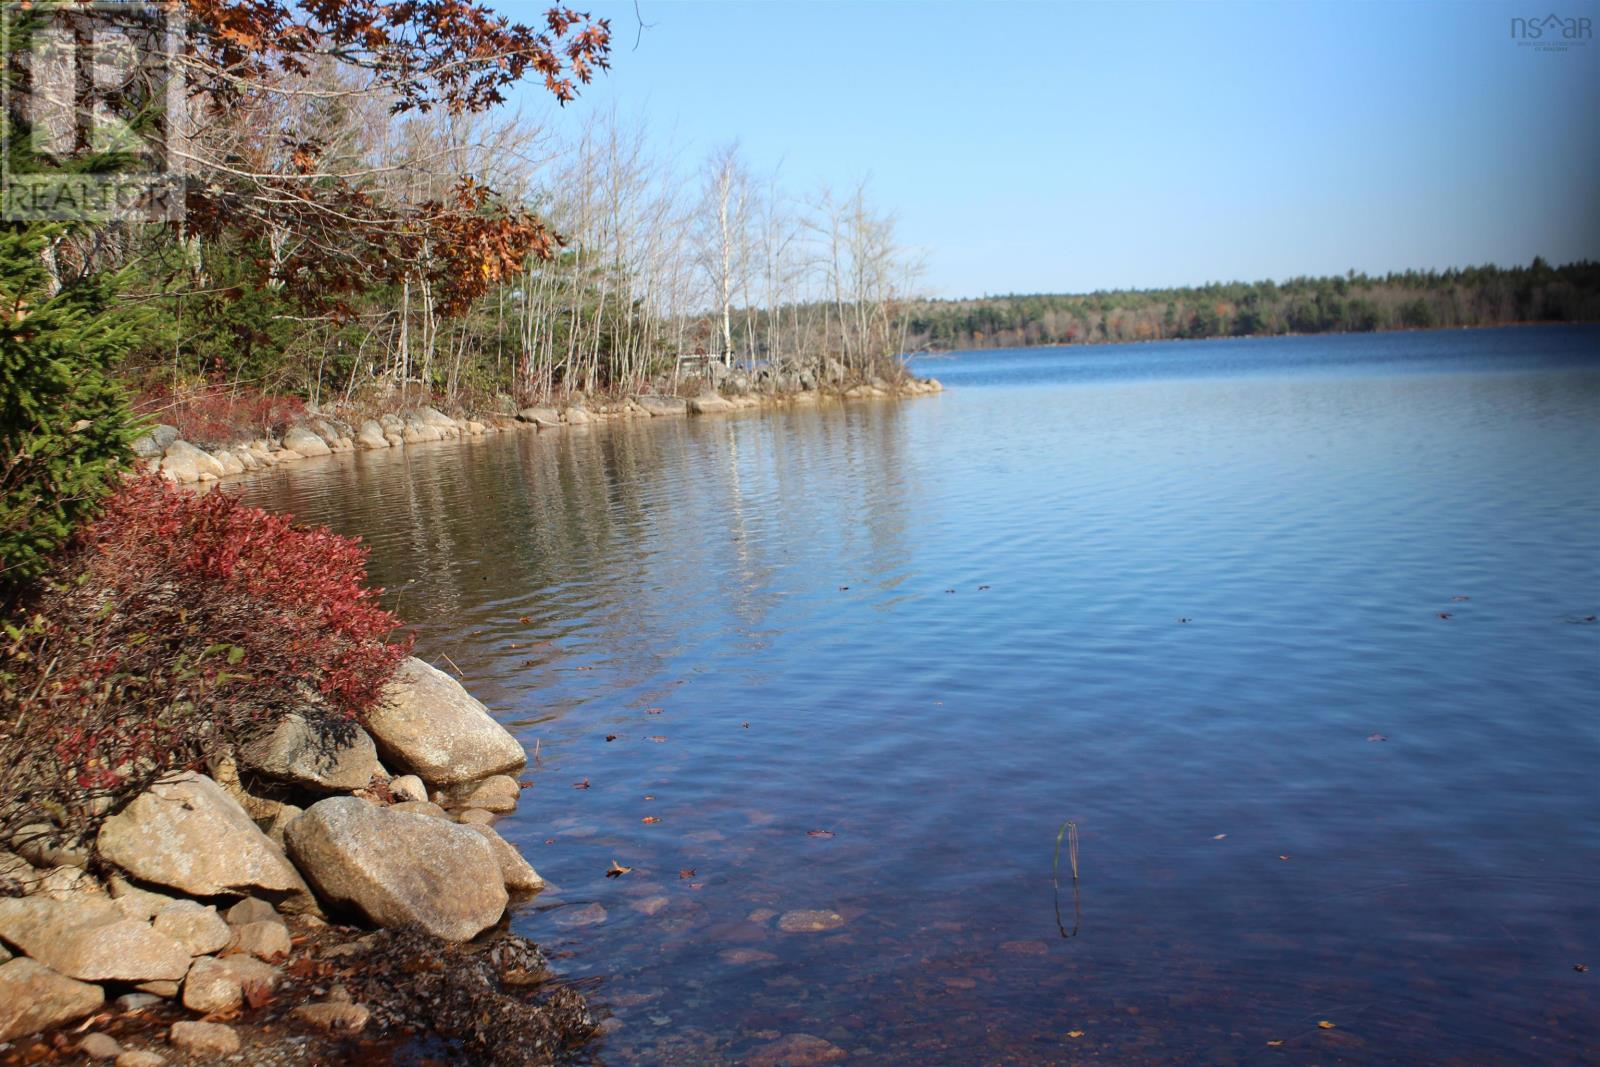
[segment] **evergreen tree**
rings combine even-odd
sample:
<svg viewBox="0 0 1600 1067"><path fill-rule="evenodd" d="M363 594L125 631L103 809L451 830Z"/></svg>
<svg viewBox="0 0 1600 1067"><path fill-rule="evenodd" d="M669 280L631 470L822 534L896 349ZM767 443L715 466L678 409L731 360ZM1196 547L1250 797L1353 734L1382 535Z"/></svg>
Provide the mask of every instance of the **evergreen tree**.
<svg viewBox="0 0 1600 1067"><path fill-rule="evenodd" d="M92 514L128 460L136 428L122 392L109 371L133 339L131 317L113 305L115 282L103 276L69 279L58 286L45 259L66 228L61 224L9 223L0 228L0 587L13 589L39 573L48 554L68 538L77 524Z"/></svg>

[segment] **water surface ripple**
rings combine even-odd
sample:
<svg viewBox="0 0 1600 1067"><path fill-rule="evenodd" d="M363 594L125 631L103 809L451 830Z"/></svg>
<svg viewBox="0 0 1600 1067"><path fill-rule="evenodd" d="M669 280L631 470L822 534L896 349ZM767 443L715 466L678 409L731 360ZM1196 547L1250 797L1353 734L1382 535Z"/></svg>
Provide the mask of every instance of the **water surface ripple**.
<svg viewBox="0 0 1600 1067"><path fill-rule="evenodd" d="M1595 1063L1600 1060L1600 717L1600 424L1600 329L1550 328L964 353L923 363L950 387L942 397L690 420L661 420L332 458L249 483L247 497L366 538L388 603L416 625L421 656L454 666L540 758L521 809L499 825L556 887L513 918L613 1015L594 1059L609 1063L738 1064L783 1035L810 1033L871 1064ZM1049 864L1064 819L1080 826L1082 931L1065 941L1056 928ZM838 914L836 930L784 933L775 915L809 908ZM635 872L606 880L612 859Z"/></svg>

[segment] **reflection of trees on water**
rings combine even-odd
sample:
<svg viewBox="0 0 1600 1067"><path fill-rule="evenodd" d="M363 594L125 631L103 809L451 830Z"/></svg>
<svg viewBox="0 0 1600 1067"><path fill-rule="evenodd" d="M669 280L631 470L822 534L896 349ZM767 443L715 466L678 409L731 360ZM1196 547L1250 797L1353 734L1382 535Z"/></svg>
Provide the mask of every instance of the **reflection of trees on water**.
<svg viewBox="0 0 1600 1067"><path fill-rule="evenodd" d="M868 404L741 417L630 422L346 457L249 486L251 500L364 537L373 550L373 579L386 587L386 602L416 624L421 654L448 653L491 703L507 689L546 690L573 684L540 668L595 667L597 683L617 691L648 683L679 657L708 662L735 656L743 669L760 672L760 654L783 628L782 611L827 611L826 602L806 595L853 582L896 583L906 556L911 476L904 463L905 410L899 404Z"/></svg>

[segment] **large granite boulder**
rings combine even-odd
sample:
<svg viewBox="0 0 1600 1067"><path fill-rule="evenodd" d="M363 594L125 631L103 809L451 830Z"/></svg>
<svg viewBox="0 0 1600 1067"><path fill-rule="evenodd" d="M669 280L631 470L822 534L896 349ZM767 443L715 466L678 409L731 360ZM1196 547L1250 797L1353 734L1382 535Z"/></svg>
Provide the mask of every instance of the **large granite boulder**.
<svg viewBox="0 0 1600 1067"><path fill-rule="evenodd" d="M70 900L53 900L36 896L28 898L0 898L0 939L60 974L86 981L142 982L181 979L189 968L191 954L180 942L154 929L149 923L127 918L109 899L81 894Z"/></svg>
<svg viewBox="0 0 1600 1067"><path fill-rule="evenodd" d="M390 443L384 432L382 425L374 420L366 420L361 424L354 443L363 450L376 450L390 448Z"/></svg>
<svg viewBox="0 0 1600 1067"><path fill-rule="evenodd" d="M103 824L97 840L100 857L142 881L176 889L198 897L261 892L283 896L286 909L305 909L312 904L304 881L276 847L229 794L211 778L186 771L157 784Z"/></svg>
<svg viewBox="0 0 1600 1067"><path fill-rule="evenodd" d="M708 393L688 400L688 410L696 414L706 414L727 412L733 410L734 405L726 399L715 393Z"/></svg>
<svg viewBox="0 0 1600 1067"><path fill-rule="evenodd" d="M527 761L522 745L490 716L487 709L450 676L414 657L403 662L384 692L383 700L368 716L367 726L386 765L400 774L411 773L436 786L468 782L520 769Z"/></svg>
<svg viewBox="0 0 1600 1067"><path fill-rule="evenodd" d="M509 892L522 893L535 893L545 888L546 882L516 848L488 825L462 824L484 838L491 846L505 886Z"/></svg>
<svg viewBox="0 0 1600 1067"><path fill-rule="evenodd" d="M326 792L347 792L367 787L377 767L377 753L371 737L354 723L336 725L308 720L301 714L290 714L281 719L271 732L244 746L239 752L238 763L243 770L310 789Z"/></svg>
<svg viewBox="0 0 1600 1067"><path fill-rule="evenodd" d="M132 449L136 455L142 458L160 458L168 446L178 439L179 433L176 427L164 424L156 424L132 443Z"/></svg>
<svg viewBox="0 0 1600 1067"><path fill-rule="evenodd" d="M522 421L534 424L541 430L558 428L561 424L558 412L552 407L529 407L520 410L517 417Z"/></svg>
<svg viewBox="0 0 1600 1067"><path fill-rule="evenodd" d="M282 439L283 447L305 457L330 455L332 450L324 439L306 427L293 427L285 432Z"/></svg>
<svg viewBox="0 0 1600 1067"><path fill-rule="evenodd" d="M222 477L226 472L225 466L210 454L186 441L174 440L165 450L159 470L169 480L185 483Z"/></svg>
<svg viewBox="0 0 1600 1067"><path fill-rule="evenodd" d="M190 1010L206 1014L216 1014L234 1011L242 1005L246 987L255 986L267 991L275 989L281 977L278 968L248 956L230 956L219 959L207 957L196 960L185 978L182 994L182 1004Z"/></svg>
<svg viewBox="0 0 1600 1067"><path fill-rule="evenodd" d="M7 1041L79 1019L100 1008L104 1001L103 992L99 986L70 979L31 959L17 958L0 965L0 1041Z"/></svg>
<svg viewBox="0 0 1600 1067"><path fill-rule="evenodd" d="M414 924L437 937L458 941L470 939L499 920L508 902L499 863L489 842L472 829L424 815L398 812L350 796L321 800L287 827L285 838L289 853L325 901L353 909L375 924L390 927Z"/></svg>
<svg viewBox="0 0 1600 1067"><path fill-rule="evenodd" d="M633 402L653 417L684 415L688 409L686 401L681 398L651 395L640 395L632 398Z"/></svg>

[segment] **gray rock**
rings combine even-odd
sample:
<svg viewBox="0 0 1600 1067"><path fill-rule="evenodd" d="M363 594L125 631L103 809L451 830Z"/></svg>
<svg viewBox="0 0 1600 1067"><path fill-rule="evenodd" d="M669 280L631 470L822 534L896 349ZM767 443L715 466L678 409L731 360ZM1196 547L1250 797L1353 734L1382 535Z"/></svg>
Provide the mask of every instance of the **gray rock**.
<svg viewBox="0 0 1600 1067"><path fill-rule="evenodd" d="M179 942L153 929L148 923L126 918L109 899L85 897L81 900L57 901L44 898L0 898L0 938L61 975L91 982L111 980L133 982L180 979L188 969L191 955Z"/></svg>
<svg viewBox="0 0 1600 1067"><path fill-rule="evenodd" d="M503 881L508 891L518 893L532 893L545 889L546 883L516 848L489 826L468 824L469 829L479 834L491 844Z"/></svg>
<svg viewBox="0 0 1600 1067"><path fill-rule="evenodd" d="M553 429L561 426L558 412L554 408L546 407L529 407L520 410L517 417L521 420L535 425L541 429Z"/></svg>
<svg viewBox="0 0 1600 1067"><path fill-rule="evenodd" d="M280 921L267 920L241 924L233 928L229 952L246 954L262 960L273 961L288 955L292 950L292 942L286 926Z"/></svg>
<svg viewBox="0 0 1600 1067"><path fill-rule="evenodd" d="M291 857L326 900L352 908L381 927L415 924L437 937L458 941L470 939L499 920L509 900L491 844L474 831L439 819L372 805L356 798L340 797L320 801L287 828L286 840Z"/></svg>
<svg viewBox="0 0 1600 1067"><path fill-rule="evenodd" d="M7 1041L79 1019L97 1010L104 1002L104 995L99 986L70 979L31 959L17 958L0 965L0 1041Z"/></svg>
<svg viewBox="0 0 1600 1067"><path fill-rule="evenodd" d="M277 968L248 956L229 956L221 958L204 957L195 961L185 980L182 995L182 1004L190 1010L206 1014L217 1014L237 1010L244 1003L244 992L247 986L260 986L269 991L276 988L281 975Z"/></svg>
<svg viewBox="0 0 1600 1067"><path fill-rule="evenodd" d="M424 406L419 408L416 413L417 417L425 424L436 428L445 436L455 436L461 431L455 420L431 407Z"/></svg>
<svg viewBox="0 0 1600 1067"><path fill-rule="evenodd" d="M505 813L515 810L520 797L521 788L515 778L503 774L491 776L481 781L445 786L439 790L438 802L447 809L458 810L476 808L495 813Z"/></svg>
<svg viewBox="0 0 1600 1067"><path fill-rule="evenodd" d="M284 433L282 441L283 447L306 457L330 455L332 450L327 442L310 429L303 427L293 427Z"/></svg>
<svg viewBox="0 0 1600 1067"><path fill-rule="evenodd" d="M153 929L175 940L192 956L208 955L226 948L234 935L228 924L217 912L216 908L191 900L174 900L154 916Z"/></svg>
<svg viewBox="0 0 1600 1067"><path fill-rule="evenodd" d="M486 708L446 674L413 657L404 661L385 690L382 702L368 715L368 728L386 764L397 771L416 775L432 785L447 785L470 781L520 769L527 760L521 744L491 717Z"/></svg>
<svg viewBox="0 0 1600 1067"><path fill-rule="evenodd" d="M390 795L398 802L411 801L428 801L427 787L420 777L413 775L404 775L392 779L389 784Z"/></svg>
<svg viewBox="0 0 1600 1067"><path fill-rule="evenodd" d="M178 439L179 434L177 428L164 424L157 424L133 442L132 447L135 454L142 458L154 458L161 457L168 446Z"/></svg>
<svg viewBox="0 0 1600 1067"><path fill-rule="evenodd" d="M406 427L405 421L395 414L384 414L377 419L386 434L397 434L403 432Z"/></svg>
<svg viewBox="0 0 1600 1067"><path fill-rule="evenodd" d="M591 423L594 419L587 410L578 406L568 406L563 413L567 425L583 425Z"/></svg>
<svg viewBox="0 0 1600 1067"><path fill-rule="evenodd" d="M92 1060L115 1060L122 1052L120 1044L109 1035L101 1033L89 1033L78 1044L78 1051Z"/></svg>
<svg viewBox="0 0 1600 1067"><path fill-rule="evenodd" d="M162 998L152 994L142 993L128 993L115 998L114 1007L120 1012L126 1014L134 1014L162 1003Z"/></svg>
<svg viewBox="0 0 1600 1067"><path fill-rule="evenodd" d="M170 480L182 483L192 483L208 478L219 478L226 473L225 468L216 458L186 441L176 440L167 446L160 464L161 473Z"/></svg>
<svg viewBox="0 0 1600 1067"><path fill-rule="evenodd" d="M146 1050L124 1050L115 1061L115 1067L166 1067L166 1061L159 1054Z"/></svg>
<svg viewBox="0 0 1600 1067"><path fill-rule="evenodd" d="M300 714L290 714L281 719L271 732L240 749L239 765L267 777L323 792L343 792L367 787L377 767L377 752L370 736L353 722L336 728L325 723L310 721Z"/></svg>
<svg viewBox="0 0 1600 1067"><path fill-rule="evenodd" d="M476 808L468 808L456 816L458 822L465 825L474 826L489 826L494 820L494 814L484 809Z"/></svg>
<svg viewBox="0 0 1600 1067"><path fill-rule="evenodd" d="M394 811L426 815L431 817L449 820L450 816L445 809L434 803L426 801L404 801L391 806Z"/></svg>
<svg viewBox="0 0 1600 1067"><path fill-rule="evenodd" d="M660 417L682 415L686 414L688 407L686 401L680 398L650 395L632 397L632 401L653 417Z"/></svg>
<svg viewBox="0 0 1600 1067"><path fill-rule="evenodd" d="M106 821L99 832L98 846L101 857L142 881L175 888L187 894L204 897L226 894L248 894L255 890L286 895L285 906L294 911L310 905L307 886L283 855L228 793L212 779L186 771L152 787L121 812Z"/></svg>
<svg viewBox="0 0 1600 1067"><path fill-rule="evenodd" d="M374 420L366 420L361 425L354 443L360 448L366 450L378 450L390 447L389 440L385 437L382 425Z"/></svg>
<svg viewBox="0 0 1600 1067"><path fill-rule="evenodd" d="M734 405L719 395L712 393L695 397L688 401L688 410L696 414L707 414L727 412L733 410Z"/></svg>
<svg viewBox="0 0 1600 1067"><path fill-rule="evenodd" d="M284 920L270 902L251 897L243 900L232 906L226 914L227 924L238 926L259 922L274 922L284 925Z"/></svg>
<svg viewBox="0 0 1600 1067"><path fill-rule="evenodd" d="M171 1026L168 1036L169 1043L196 1056L228 1056L239 1052L241 1045L240 1040L232 1028L224 1024L193 1021L180 1021Z"/></svg>

